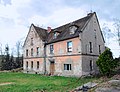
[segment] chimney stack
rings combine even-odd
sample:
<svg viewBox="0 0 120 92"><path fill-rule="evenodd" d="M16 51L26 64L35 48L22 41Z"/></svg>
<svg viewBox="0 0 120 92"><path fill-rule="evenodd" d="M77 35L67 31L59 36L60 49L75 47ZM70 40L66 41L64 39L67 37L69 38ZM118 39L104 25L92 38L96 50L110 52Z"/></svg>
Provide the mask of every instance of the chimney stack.
<svg viewBox="0 0 120 92"><path fill-rule="evenodd" d="M51 32L51 27L47 27L47 31L48 33Z"/></svg>

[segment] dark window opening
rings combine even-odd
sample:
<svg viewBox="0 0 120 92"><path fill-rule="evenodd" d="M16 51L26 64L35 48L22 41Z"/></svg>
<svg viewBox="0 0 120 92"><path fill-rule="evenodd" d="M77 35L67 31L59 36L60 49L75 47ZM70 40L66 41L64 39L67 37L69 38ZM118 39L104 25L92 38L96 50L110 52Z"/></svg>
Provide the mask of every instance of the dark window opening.
<svg viewBox="0 0 120 92"><path fill-rule="evenodd" d="M94 70L93 69L93 63L91 59L90 61L90 71Z"/></svg>
<svg viewBox="0 0 120 92"><path fill-rule="evenodd" d="M33 38L31 38L31 45L33 45Z"/></svg>
<svg viewBox="0 0 120 92"><path fill-rule="evenodd" d="M101 54L101 46L99 44L99 54Z"/></svg>
<svg viewBox="0 0 120 92"><path fill-rule="evenodd" d="M31 61L31 70L33 67L33 61Z"/></svg>
<svg viewBox="0 0 120 92"><path fill-rule="evenodd" d="M28 48L26 51L26 56L28 56Z"/></svg>
<svg viewBox="0 0 120 92"><path fill-rule="evenodd" d="M39 61L37 61L37 69L39 69Z"/></svg>
<svg viewBox="0 0 120 92"><path fill-rule="evenodd" d="M92 53L92 42L89 42L90 48L90 53Z"/></svg>
<svg viewBox="0 0 120 92"><path fill-rule="evenodd" d="M64 64L64 70L71 70L71 64Z"/></svg>
<svg viewBox="0 0 120 92"><path fill-rule="evenodd" d="M31 50L31 56L33 56L33 47Z"/></svg>

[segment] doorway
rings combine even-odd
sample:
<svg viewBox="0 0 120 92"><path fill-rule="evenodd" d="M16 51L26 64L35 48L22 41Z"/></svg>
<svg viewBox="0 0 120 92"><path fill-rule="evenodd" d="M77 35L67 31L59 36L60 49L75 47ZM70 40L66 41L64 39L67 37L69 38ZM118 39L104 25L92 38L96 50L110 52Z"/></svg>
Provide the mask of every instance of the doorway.
<svg viewBox="0 0 120 92"><path fill-rule="evenodd" d="M50 74L53 75L54 75L55 67L55 63L56 62L52 61L50 63Z"/></svg>

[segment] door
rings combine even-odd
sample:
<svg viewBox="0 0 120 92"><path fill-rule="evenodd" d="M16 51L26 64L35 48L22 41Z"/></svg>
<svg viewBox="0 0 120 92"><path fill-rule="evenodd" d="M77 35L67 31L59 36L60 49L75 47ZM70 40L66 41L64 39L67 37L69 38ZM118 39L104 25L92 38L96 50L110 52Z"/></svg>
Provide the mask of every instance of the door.
<svg viewBox="0 0 120 92"><path fill-rule="evenodd" d="M52 76L53 74L54 76L55 66L54 62L50 62L50 73Z"/></svg>

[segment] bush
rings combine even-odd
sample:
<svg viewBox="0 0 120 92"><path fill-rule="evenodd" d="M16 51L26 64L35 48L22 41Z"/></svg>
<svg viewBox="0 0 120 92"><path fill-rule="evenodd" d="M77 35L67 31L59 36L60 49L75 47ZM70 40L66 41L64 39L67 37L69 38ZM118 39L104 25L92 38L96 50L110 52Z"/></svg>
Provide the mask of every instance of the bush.
<svg viewBox="0 0 120 92"><path fill-rule="evenodd" d="M112 52L111 52L109 48L107 48L99 57L97 61L96 62L96 63L99 68L101 74L109 76L114 68L117 67L114 65L116 65L114 61L113 60Z"/></svg>

